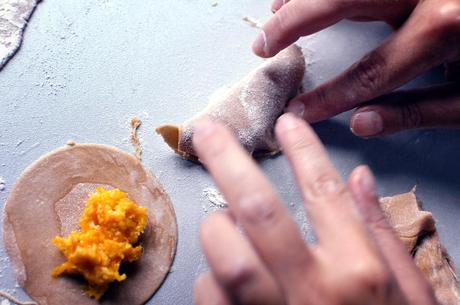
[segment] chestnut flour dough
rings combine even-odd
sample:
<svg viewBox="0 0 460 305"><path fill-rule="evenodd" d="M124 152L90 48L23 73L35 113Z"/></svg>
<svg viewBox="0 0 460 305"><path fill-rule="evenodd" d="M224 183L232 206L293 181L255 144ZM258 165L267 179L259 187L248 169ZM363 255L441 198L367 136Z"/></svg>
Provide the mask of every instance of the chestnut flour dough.
<svg viewBox="0 0 460 305"><path fill-rule="evenodd" d="M211 97L209 104L203 111L179 126L171 124L160 125L156 130L173 150L185 159L196 160L196 154L192 146L193 129L196 123L205 117L226 125L235 135L243 147L251 154L262 155L272 155L279 152L279 147L274 135L274 126L277 118L282 114L287 102L297 94L301 85L305 69L305 59L299 47L293 44L265 63L227 90L222 89Z"/></svg>
<svg viewBox="0 0 460 305"><path fill-rule="evenodd" d="M389 222L405 245L412 256L416 265L423 273L432 286L437 300L440 305L456 305L460 304L460 289L459 284L453 263L441 242L435 226L435 222L431 213L421 210L414 191L390 197L381 198L381 206Z"/></svg>
<svg viewBox="0 0 460 305"><path fill-rule="evenodd" d="M175 214L171 201L159 182L134 156L112 147L94 144L77 144L58 149L42 157L25 170L14 187L5 205L4 226L4 241L20 285L24 287L28 294L40 305L78 304L82 305L117 304L141 305L151 298L168 273L175 254L177 235L177 228ZM66 236L73 230L78 230L79 219L89 192L93 192L98 185L108 189L119 188L138 204L148 209L148 224L139 242L143 247L143 254L138 261L122 266L122 272L127 273L127 279L119 283L112 283L100 302L85 295L80 286L85 283L76 276L65 276L54 279L51 275L53 268L62 263L65 259L58 249L50 242L55 235Z"/></svg>

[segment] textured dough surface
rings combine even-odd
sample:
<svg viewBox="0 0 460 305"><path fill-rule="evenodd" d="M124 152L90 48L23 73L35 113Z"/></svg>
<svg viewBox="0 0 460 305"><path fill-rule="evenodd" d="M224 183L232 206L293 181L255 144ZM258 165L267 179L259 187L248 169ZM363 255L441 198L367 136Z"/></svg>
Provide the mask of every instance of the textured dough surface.
<svg viewBox="0 0 460 305"><path fill-rule="evenodd" d="M446 250L441 242L435 226L435 222L431 213L421 210L415 194L415 189L410 192L381 199L381 206L391 224L413 257L415 263L423 273L431 284L434 290L437 299L440 305L456 305L460 304L460 289L454 266Z"/></svg>
<svg viewBox="0 0 460 305"><path fill-rule="evenodd" d="M129 154L108 146L93 144L79 144L58 149L42 157L25 170L12 191L5 205L4 232L5 244L17 274L19 282L36 302L47 305L70 304L92 305L99 304L130 304L135 305L145 303L159 287L167 274L175 254L177 235L176 219L170 199L156 178L134 157ZM94 191L97 186L119 189L128 193L130 198L142 206L148 208L148 224L140 242L145 250L139 261L126 266L127 280L120 283L113 283L100 302L87 297L79 286L83 283L77 277L66 276L55 279L51 277L51 270L65 260L57 248L51 244L51 239L57 235L65 235L78 228L78 221L89 192Z"/></svg>
<svg viewBox="0 0 460 305"><path fill-rule="evenodd" d="M19 48L21 44L24 30L36 6L40 0L1 0L0 3L0 70L16 52Z"/></svg>
<svg viewBox="0 0 460 305"><path fill-rule="evenodd" d="M255 153L259 155L269 155L279 152L279 147L274 135L274 127L276 120L282 113L288 101L298 93L303 77L305 69L305 59L299 47L293 44L259 67L229 89L221 89L212 96L208 105L203 111L179 126L168 124L158 127L157 131L164 139L166 143L184 158L193 160L197 158L192 145L193 129L196 123L205 117L221 123L230 128L236 136L243 147L251 154Z"/></svg>

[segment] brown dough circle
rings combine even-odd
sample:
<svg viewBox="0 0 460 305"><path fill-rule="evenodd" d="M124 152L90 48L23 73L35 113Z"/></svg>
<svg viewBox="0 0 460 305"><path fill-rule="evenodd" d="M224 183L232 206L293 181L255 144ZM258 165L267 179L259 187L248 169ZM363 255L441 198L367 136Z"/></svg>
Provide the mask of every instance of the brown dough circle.
<svg viewBox="0 0 460 305"><path fill-rule="evenodd" d="M157 179L136 158L116 148L95 144L79 144L60 148L42 157L27 168L17 182L5 204L4 235L5 245L15 269L18 281L35 301L42 305L80 304L85 305L108 304L144 304L159 287L168 273L175 254L177 237L177 226L174 210L170 199ZM126 265L123 271L129 276L124 282L111 284L109 289L99 302L86 296L80 287L84 282L74 276L64 276L54 279L51 275L52 269L64 261L64 257L50 241L54 236L67 234L72 230L78 229L78 220L89 192L93 191L98 186L117 188L128 193L129 197L140 205L148 208L148 223L141 240L145 252L137 262Z"/></svg>

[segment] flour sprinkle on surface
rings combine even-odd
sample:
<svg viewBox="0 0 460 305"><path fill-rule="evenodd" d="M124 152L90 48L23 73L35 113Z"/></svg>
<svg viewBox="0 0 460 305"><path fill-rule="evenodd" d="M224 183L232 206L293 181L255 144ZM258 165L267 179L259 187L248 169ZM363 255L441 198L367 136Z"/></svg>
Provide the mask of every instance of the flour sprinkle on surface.
<svg viewBox="0 0 460 305"><path fill-rule="evenodd" d="M208 188L203 189L203 195L210 203L210 207L216 208L220 209L229 207L227 202L221 193L216 189L211 187L206 187Z"/></svg>

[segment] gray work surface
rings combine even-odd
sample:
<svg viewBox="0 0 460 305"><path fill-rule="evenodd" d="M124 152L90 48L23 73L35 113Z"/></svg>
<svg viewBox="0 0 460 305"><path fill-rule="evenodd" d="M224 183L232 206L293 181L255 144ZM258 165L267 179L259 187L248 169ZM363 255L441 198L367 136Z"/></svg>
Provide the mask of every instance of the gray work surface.
<svg viewBox="0 0 460 305"><path fill-rule="evenodd" d="M0 177L6 181L6 189L0 193L0 206L4 203L17 178L28 165L42 155L72 140L81 143L87 142L108 144L132 152L129 140L129 119L136 115L144 122L140 130L144 164L157 175L172 199L177 215L179 234L177 254L171 273L149 304L191 304L194 279L207 267L200 249L198 237L199 224L213 209L202 192L214 183L202 167L179 159L154 132L154 127L166 122L181 122L205 106L209 95L217 88L235 82L263 61L251 53L250 45L258 31L242 20L246 15L264 21L270 16L269 1L251 0L219 0L217 6L212 6L213 0L144 1L136 0L44 0L37 8L26 30L22 48L0 73ZM315 126L340 173L346 177L355 166L364 163L369 165L377 177L380 194L385 196L408 191L415 185L425 208L434 213L442 239L456 262L460 263L459 223L460 209L460 151L459 130L428 130L412 131L378 139L366 140L353 136L347 125L349 117L347 113ZM335 75L391 34L391 30L384 24L342 22L318 34L299 40L308 62L304 88L312 88ZM263 169L276 185L309 240L312 232L302 214L302 204L285 157L279 156L260 162ZM0 250L0 288L15 292L22 299L26 295L15 287L15 281L2 244ZM411 88L443 81L441 70L435 70L411 83Z"/></svg>

